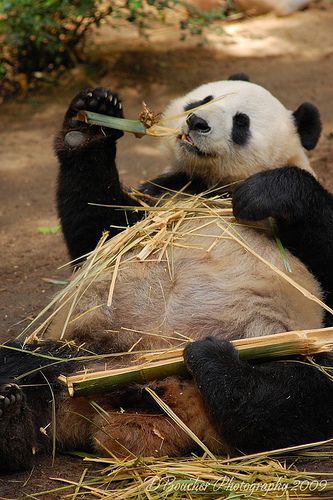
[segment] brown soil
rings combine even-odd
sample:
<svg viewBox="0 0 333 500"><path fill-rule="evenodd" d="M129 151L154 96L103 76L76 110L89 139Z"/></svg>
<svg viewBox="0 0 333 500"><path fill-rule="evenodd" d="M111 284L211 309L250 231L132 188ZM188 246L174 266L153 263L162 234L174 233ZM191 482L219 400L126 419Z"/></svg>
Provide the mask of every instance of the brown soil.
<svg viewBox="0 0 333 500"><path fill-rule="evenodd" d="M205 42L198 46L196 40L179 42L174 28L152 30L150 43L138 39L136 32L124 28L115 37L106 26L95 39L95 52L103 55L106 70L104 77L90 76L89 82L81 70L74 71L66 81L37 95L3 105L1 111L0 162L1 182L0 234L3 256L0 266L0 316L2 320L1 340L19 334L30 319L48 302L58 287L45 282L43 278L66 278L67 270L56 270L67 258L61 234L45 235L38 233L38 226L55 226L57 222L54 199L57 165L52 149L52 141L70 98L81 87L87 84L108 86L121 92L129 118L137 116L143 99L155 110L161 110L169 99L204 82L225 78L231 73L243 71L248 73L254 82L264 85L293 110L303 101L309 100L318 105L322 113L324 129L320 144L312 154L313 164L321 180L329 189L333 191L333 102L332 95L333 63L333 6L322 5L286 18L268 16L227 24L224 36L216 31L209 33ZM0 478L0 497L15 498L57 486L49 477L79 479L84 466L79 459L59 457L53 467L48 457L40 461L32 473ZM136 184L160 171L163 166L155 139L145 138L140 141L128 136L120 142L118 161L120 171L127 184Z"/></svg>

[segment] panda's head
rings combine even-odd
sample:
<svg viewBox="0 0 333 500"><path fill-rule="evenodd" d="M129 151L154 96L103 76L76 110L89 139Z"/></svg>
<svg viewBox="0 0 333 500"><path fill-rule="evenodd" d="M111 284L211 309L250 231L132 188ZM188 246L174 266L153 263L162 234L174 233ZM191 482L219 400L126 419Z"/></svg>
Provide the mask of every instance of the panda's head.
<svg viewBox="0 0 333 500"><path fill-rule="evenodd" d="M321 130L319 112L312 104L304 103L294 112L286 109L278 100L262 87L247 81L245 75L236 75L228 80L209 83L199 87L184 96L171 102L164 113L165 118L176 117L165 124L177 129L179 133L177 137L172 137L166 141L171 163L171 170L178 170L203 177L208 185L225 184L243 179L259 171L293 165L312 172L305 150L314 148L319 138ZM197 110L193 109L209 103ZM226 97L217 100L221 95ZM184 111L189 113L184 117Z"/></svg>

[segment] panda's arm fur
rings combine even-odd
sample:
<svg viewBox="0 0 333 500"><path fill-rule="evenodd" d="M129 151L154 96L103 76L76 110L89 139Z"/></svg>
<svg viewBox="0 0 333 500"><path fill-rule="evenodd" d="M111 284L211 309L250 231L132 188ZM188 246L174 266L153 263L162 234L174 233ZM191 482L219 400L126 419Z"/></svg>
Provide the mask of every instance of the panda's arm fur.
<svg viewBox="0 0 333 500"><path fill-rule="evenodd" d="M55 150L59 160L60 166L58 179L57 202L58 211L64 236L71 258L76 259L94 249L104 230L110 231L110 236L117 234L122 228L135 223L140 217L139 213L132 210L117 209L100 206L93 206L88 203L107 205L132 206L135 208L136 204L121 185L116 165L116 141L124 134L116 130L87 125L74 119L76 115L82 109L108 114L119 117L123 116L121 103L116 94L101 88L93 90L87 89L82 91L73 99L65 116L63 127L55 142Z"/></svg>
<svg viewBox="0 0 333 500"><path fill-rule="evenodd" d="M172 172L165 173L151 180L147 181L140 186L140 191L156 197L160 196L167 192L177 192L181 190L185 193L196 195L205 192L208 188L208 187L204 180L197 176L190 177L187 173L180 171Z"/></svg>
<svg viewBox="0 0 333 500"><path fill-rule="evenodd" d="M233 205L234 213L237 218L248 220L259 220L269 217L274 217L277 223L279 236L284 246L300 259L310 270L320 283L325 294L324 301L333 308L333 196L321 186L319 182L309 173L296 167L284 167L268 171L261 172L248 178L233 192ZM332 316L327 313L326 324L332 324Z"/></svg>
<svg viewBox="0 0 333 500"><path fill-rule="evenodd" d="M231 343L212 338L188 344L185 350L185 362L203 396L211 417L222 439L237 453L254 453L333 438L333 382L317 368L309 364L295 361L280 361L255 364L240 360L237 352ZM323 365L332 366L333 356L328 354L317 355L316 361Z"/></svg>

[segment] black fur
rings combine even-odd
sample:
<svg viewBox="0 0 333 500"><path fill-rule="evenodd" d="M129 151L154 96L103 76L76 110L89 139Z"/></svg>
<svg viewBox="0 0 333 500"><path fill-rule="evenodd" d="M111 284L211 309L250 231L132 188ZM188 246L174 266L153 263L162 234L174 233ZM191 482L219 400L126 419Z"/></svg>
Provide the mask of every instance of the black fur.
<svg viewBox="0 0 333 500"><path fill-rule="evenodd" d="M321 132L322 128L319 111L313 104L309 103L303 103L293 114L295 122L302 144L305 149L309 150L313 149L316 145L319 139Z"/></svg>
<svg viewBox="0 0 333 500"><path fill-rule="evenodd" d="M187 367L192 374L205 400L206 405L222 437L236 452L252 453L333 438L333 382L316 367L295 361L283 361L255 363L240 360L238 352L234 349L231 343L214 338L191 343L186 347L184 356ZM317 355L316 361L322 365L332 366L333 358L330 354Z"/></svg>
<svg viewBox="0 0 333 500"><path fill-rule="evenodd" d="M19 343L13 341L0 349L0 427L1 431L0 450L0 473L17 471L29 468L33 465L36 452L50 448L50 440L40 432L40 428L45 427L52 419L51 415L52 407L50 402L52 398L52 391L56 397L63 388L57 381L58 375L71 372L78 368L78 363L70 360L70 358L77 355L77 351L52 342L46 342L41 346L26 346L23 351ZM69 359L67 363L49 359L50 356Z"/></svg>
<svg viewBox="0 0 333 500"><path fill-rule="evenodd" d="M238 73L231 75L228 79L228 80L235 81L245 81L250 82L250 80L249 76L245 73L244 73L240 72L242 73Z"/></svg>
<svg viewBox="0 0 333 500"><path fill-rule="evenodd" d="M210 95L201 100L195 101L193 101L184 106L184 111L188 111L195 108L205 104L211 101L214 97Z"/></svg>
<svg viewBox="0 0 333 500"><path fill-rule="evenodd" d="M191 194L198 194L207 190L208 188L207 184L198 176L190 176L184 172L177 172L175 173L169 173L163 174L151 180L144 183L140 186L140 191L156 197L161 195L167 191L178 191L187 186L184 192Z"/></svg>
<svg viewBox="0 0 333 500"><path fill-rule="evenodd" d="M84 89L73 99L65 116L63 129L55 141L55 148L60 164L57 193L57 205L63 233L71 259L78 259L94 249L103 232L107 229L111 238L128 225L132 225L143 216L143 212L135 211L137 204L121 185L115 159L116 155L116 141L124 134L120 131L87 125L74 119L80 110L87 110L109 114L111 116L123 116L118 96L105 89L99 88L94 90ZM154 196L160 194L164 188L178 190L184 187L190 180L186 174L162 175L142 185L140 189L147 194ZM194 178L186 191L191 193L204 191L206 187L199 178ZM134 208L126 210L93 205L90 204L128 206ZM202 101L209 102L213 96L208 96ZM154 182L161 187L153 186Z"/></svg>
<svg viewBox="0 0 333 500"><path fill-rule="evenodd" d="M250 130L250 119L248 115L244 113L236 113L233 117L232 137L233 143L240 145L245 145L248 141L251 135Z"/></svg>
<svg viewBox="0 0 333 500"><path fill-rule="evenodd" d="M277 223L278 232L283 245L301 260L310 270L321 284L325 294L325 302L333 308L333 196L323 188L315 178L309 173L296 167L284 167L269 171L261 172L250 177L237 187L233 194L233 207L234 213L237 218L248 220L260 220L269 217L274 217ZM327 325L331 324L332 316L327 314L326 321Z"/></svg>

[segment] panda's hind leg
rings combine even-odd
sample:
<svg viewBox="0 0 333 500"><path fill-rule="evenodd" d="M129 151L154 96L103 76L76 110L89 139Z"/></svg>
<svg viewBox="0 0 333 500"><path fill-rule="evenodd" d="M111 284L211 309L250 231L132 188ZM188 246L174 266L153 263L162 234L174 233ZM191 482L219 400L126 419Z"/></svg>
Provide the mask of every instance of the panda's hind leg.
<svg viewBox="0 0 333 500"><path fill-rule="evenodd" d="M124 391L125 402L131 400L132 408L125 409L121 406L119 411L113 410L97 415L94 420L94 429L92 437L96 451L103 453L107 452L120 456L127 456L131 455L140 456L179 456L195 451L200 451L194 440L170 417L165 414L148 393L143 386L138 386L138 401L134 401L136 396ZM174 377L169 377L163 380L151 382L148 386L158 395L190 430L213 451L227 451L210 422L204 407L202 398L193 381ZM117 403L121 405L121 400Z"/></svg>
<svg viewBox="0 0 333 500"><path fill-rule="evenodd" d="M33 423L33 417L27 404L25 395L19 386L14 383L0 383L0 472L11 472L30 468L33 465L35 452L37 451L37 442L35 438L35 431Z"/></svg>

